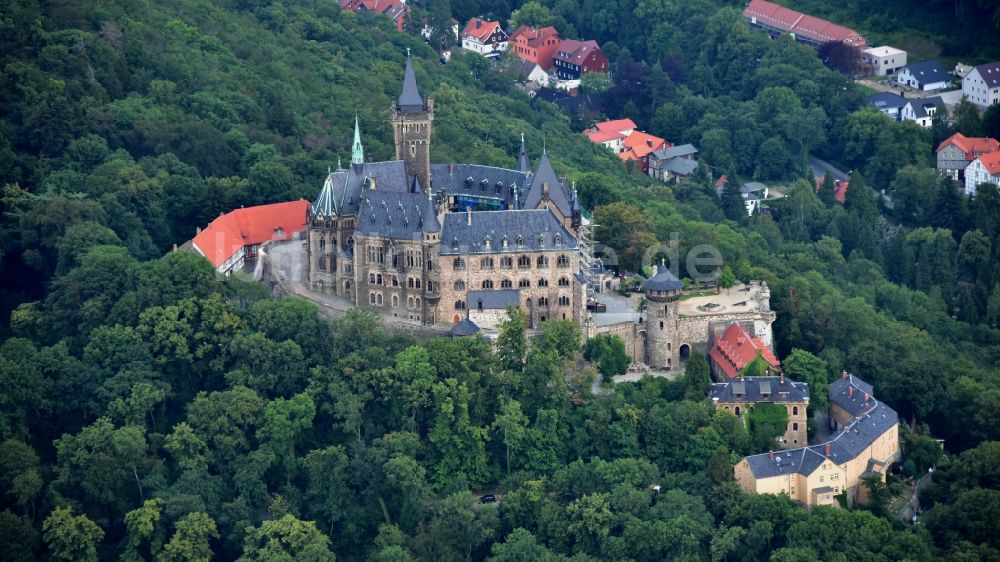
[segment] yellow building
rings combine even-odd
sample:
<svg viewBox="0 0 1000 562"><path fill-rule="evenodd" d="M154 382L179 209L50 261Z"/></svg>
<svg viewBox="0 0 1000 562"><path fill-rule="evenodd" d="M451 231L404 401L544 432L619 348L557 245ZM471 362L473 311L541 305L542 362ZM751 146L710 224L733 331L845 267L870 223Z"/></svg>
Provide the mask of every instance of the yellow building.
<svg viewBox="0 0 1000 562"><path fill-rule="evenodd" d="M809 402L809 389L807 383L793 381L782 376L769 376L765 377L739 377L728 382L712 384L709 397L716 409L722 409L730 412L743 420L750 408L759 403L769 403L784 406L788 414L788 422L786 432L776 440L779 448L794 448L807 444L807 410Z"/></svg>
<svg viewBox="0 0 1000 562"><path fill-rule="evenodd" d="M831 423L836 425L836 431L828 441L817 445L744 457L734 468L735 478L740 487L749 493L785 494L808 507L833 504L836 495L845 491L849 502L864 502L867 496L861 484L863 479L870 476L885 478L886 467L900 458L900 449L898 431L898 417L895 411L874 398L871 385L852 376L848 375L830 385Z"/></svg>

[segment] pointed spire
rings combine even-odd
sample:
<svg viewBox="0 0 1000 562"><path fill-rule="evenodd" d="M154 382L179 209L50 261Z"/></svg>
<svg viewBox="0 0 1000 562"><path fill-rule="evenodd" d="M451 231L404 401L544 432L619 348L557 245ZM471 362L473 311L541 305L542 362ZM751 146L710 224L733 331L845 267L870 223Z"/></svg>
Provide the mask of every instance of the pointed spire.
<svg viewBox="0 0 1000 562"><path fill-rule="evenodd" d="M338 155L338 162L337 169L338 171L343 170L341 162L341 158Z"/></svg>
<svg viewBox="0 0 1000 562"><path fill-rule="evenodd" d="M336 212L334 198L334 190L332 174L328 174L326 178L320 193L316 200L312 206L312 211L315 216L326 218L333 216Z"/></svg>
<svg viewBox="0 0 1000 562"><path fill-rule="evenodd" d="M361 140L358 118L356 114L354 134L354 139L352 147L352 153L351 164L364 164L364 151Z"/></svg>
<svg viewBox="0 0 1000 562"><path fill-rule="evenodd" d="M432 190L428 189L427 192L427 201L422 213L421 222L422 231L427 232L438 232L442 229L440 223L437 217Z"/></svg>
<svg viewBox="0 0 1000 562"><path fill-rule="evenodd" d="M408 51L407 55L403 86L401 94L398 100L398 105L401 111L421 111L423 108L423 98L420 96L411 59Z"/></svg>
<svg viewBox="0 0 1000 562"><path fill-rule="evenodd" d="M528 174L531 172L530 165L530 161L527 153L524 135L522 131L521 136L521 144L518 161L518 170L523 173Z"/></svg>

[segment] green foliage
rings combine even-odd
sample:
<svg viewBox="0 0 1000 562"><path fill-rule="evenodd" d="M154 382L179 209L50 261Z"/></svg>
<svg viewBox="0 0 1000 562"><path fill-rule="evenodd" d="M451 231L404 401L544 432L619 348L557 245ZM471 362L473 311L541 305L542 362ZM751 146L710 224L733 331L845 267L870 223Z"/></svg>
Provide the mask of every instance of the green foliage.
<svg viewBox="0 0 1000 562"><path fill-rule="evenodd" d="M768 403L759 403L750 408L746 417L749 430L750 441L752 449L760 451L772 450L776 448L775 440L786 433L788 425L788 411L784 405Z"/></svg>
<svg viewBox="0 0 1000 562"><path fill-rule="evenodd" d="M684 382L685 380L685 395L687 399L695 401L700 400L708 396L711 385L710 367L704 354L695 350L691 352L685 365Z"/></svg>
<svg viewBox="0 0 1000 562"><path fill-rule="evenodd" d="M96 547L103 537L104 533L99 526L84 515L74 516L72 507L58 507L45 520L42 526L44 537L53 558L59 560L87 562L96 562L98 558Z"/></svg>
<svg viewBox="0 0 1000 562"><path fill-rule="evenodd" d="M586 341L583 353L585 359L597 365L599 371L607 382L614 376L625 374L631 361L624 344L619 336L607 334L598 334Z"/></svg>

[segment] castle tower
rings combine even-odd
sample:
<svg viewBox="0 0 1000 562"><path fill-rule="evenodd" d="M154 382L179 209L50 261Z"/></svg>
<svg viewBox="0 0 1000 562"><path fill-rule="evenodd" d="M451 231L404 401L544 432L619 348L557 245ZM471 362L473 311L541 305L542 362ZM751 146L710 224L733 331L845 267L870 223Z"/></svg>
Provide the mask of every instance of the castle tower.
<svg viewBox="0 0 1000 562"><path fill-rule="evenodd" d="M431 189L430 178L430 143L434 110L432 96L422 97L419 93L411 60L408 52L406 63L402 93L394 102L391 108L391 117L394 134L396 159L404 161L407 174L417 178L423 189Z"/></svg>
<svg viewBox="0 0 1000 562"><path fill-rule="evenodd" d="M438 216L438 204L432 191L427 189L427 199L423 208L419 224L422 232L422 250L425 262L424 266L423 321L432 324L440 321L438 310L440 298L440 268L436 267L430 268L426 267L426 262L437 263L442 226Z"/></svg>
<svg viewBox="0 0 1000 562"><path fill-rule="evenodd" d="M654 368L671 369L679 367L678 360L678 351L674 346L677 333L679 304L683 283L661 262L656 274L645 281L643 285L647 302L646 362Z"/></svg>

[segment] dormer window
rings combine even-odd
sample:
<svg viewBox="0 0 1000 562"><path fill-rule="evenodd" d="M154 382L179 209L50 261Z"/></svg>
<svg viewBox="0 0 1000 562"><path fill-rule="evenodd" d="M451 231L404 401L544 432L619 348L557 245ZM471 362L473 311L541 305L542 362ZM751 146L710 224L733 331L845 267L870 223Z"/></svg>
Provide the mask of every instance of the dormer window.
<svg viewBox="0 0 1000 562"><path fill-rule="evenodd" d="M457 238L458 237L454 237L451 243L452 250L457 250L459 246L459 244Z"/></svg>
<svg viewBox="0 0 1000 562"><path fill-rule="evenodd" d="M485 191L486 187L488 184L488 180L484 179L480 181L480 191Z"/></svg>
<svg viewBox="0 0 1000 562"><path fill-rule="evenodd" d="M484 240L484 246L487 250L491 248L491 244L492 240L491 236L486 236Z"/></svg>
<svg viewBox="0 0 1000 562"><path fill-rule="evenodd" d="M523 237L522 235L518 235L516 239L516 244L519 246L523 246L523 241L524 243Z"/></svg>
<svg viewBox="0 0 1000 562"><path fill-rule="evenodd" d="M539 235L538 240L538 246L540 247L544 247L544 235Z"/></svg>
<svg viewBox="0 0 1000 562"><path fill-rule="evenodd" d="M474 180L471 176L466 178L465 183L465 188L467 189L471 189Z"/></svg>
<svg viewBox="0 0 1000 562"><path fill-rule="evenodd" d="M502 248L505 249L507 248L509 244L509 240L507 236L505 234L502 238Z"/></svg>
<svg viewBox="0 0 1000 562"><path fill-rule="evenodd" d="M562 238L560 234L556 234L554 238L554 243L557 245L561 245L562 243Z"/></svg>

